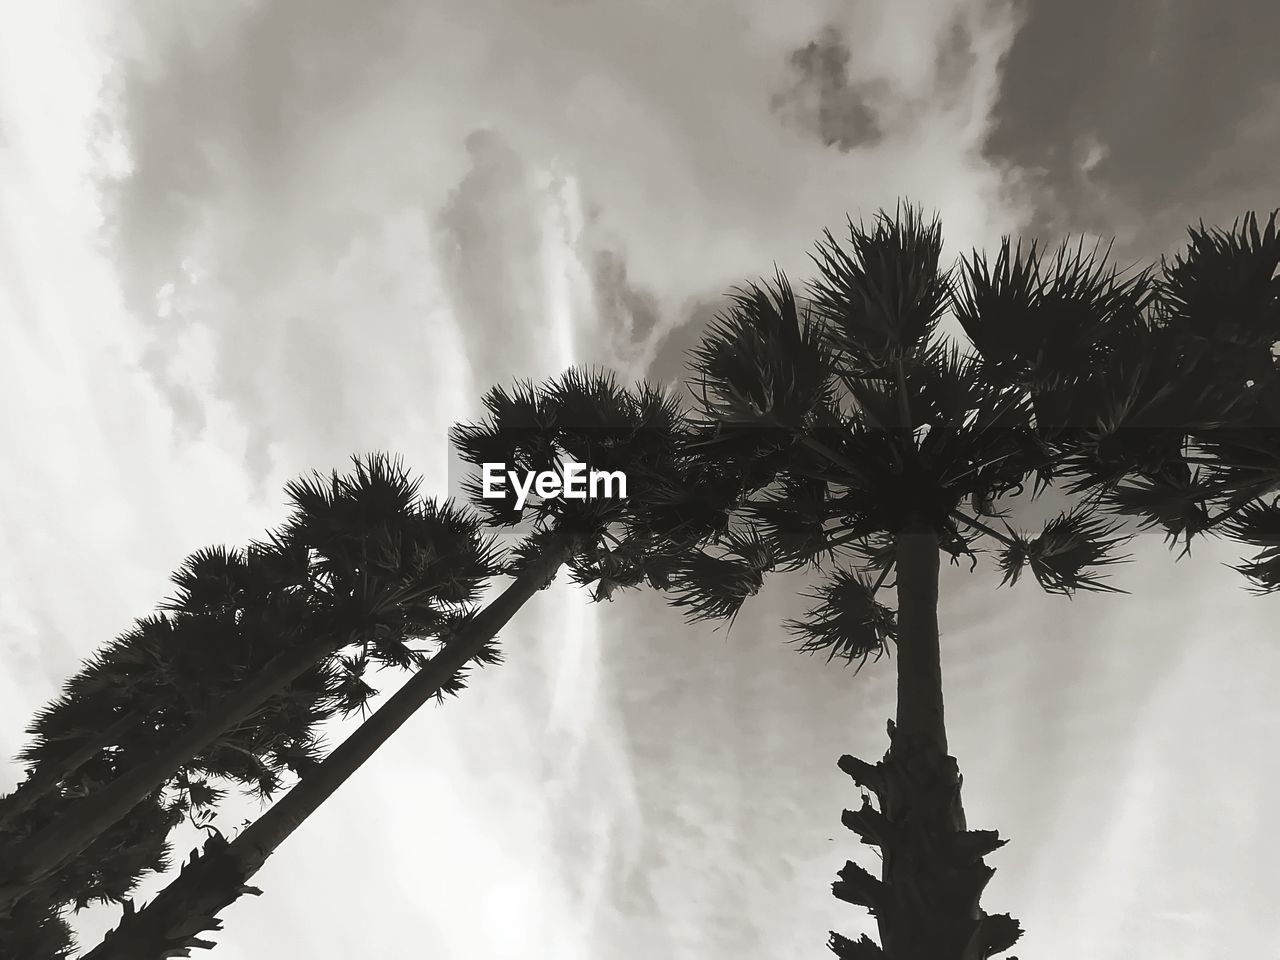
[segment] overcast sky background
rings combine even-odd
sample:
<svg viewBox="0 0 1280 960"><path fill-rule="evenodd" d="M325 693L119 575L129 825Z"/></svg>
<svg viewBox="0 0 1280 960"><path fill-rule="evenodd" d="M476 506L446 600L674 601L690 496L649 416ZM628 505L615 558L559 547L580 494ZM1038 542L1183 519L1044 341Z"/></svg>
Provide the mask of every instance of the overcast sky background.
<svg viewBox="0 0 1280 960"><path fill-rule="evenodd" d="M1280 62L1273 57L1280 5L1139 0L1072 3L576 0L2 2L0 95L0 752L14 754L25 722L85 656L169 594L168 572L200 545L243 542L283 519L282 484L372 449L400 452L434 492L447 489L447 426L472 413L487 386L590 362L669 382L726 287L783 266L799 279L819 231L907 197L941 213L950 256L1019 230L1055 241L1070 232L1115 238L1122 262L1175 251L1187 223L1280 206ZM688 627L653 598L635 595L591 611L563 585L537 598L505 634L506 666L484 671L464 697L425 711L273 858L259 878L265 895L229 909L216 957L620 960L821 957L828 928L853 934L870 926L828 893L836 870L858 850L838 816L859 797L834 763L843 752L878 758L893 703L890 663L853 674L787 648L777 623L803 608L798 580L777 578L729 633ZM942 619L952 749L961 761L970 823L1009 836L983 904L1024 921L1023 960L1264 956L1280 938L1280 839L1265 816L1280 782L1276 598L1250 598L1221 544L1176 565L1156 537L1144 537L1118 579L1133 595L1054 600L1027 583L998 591L992 569L944 568ZM89 948L117 913L95 909L78 923ZM19 779L13 765L0 768L0 791Z"/></svg>

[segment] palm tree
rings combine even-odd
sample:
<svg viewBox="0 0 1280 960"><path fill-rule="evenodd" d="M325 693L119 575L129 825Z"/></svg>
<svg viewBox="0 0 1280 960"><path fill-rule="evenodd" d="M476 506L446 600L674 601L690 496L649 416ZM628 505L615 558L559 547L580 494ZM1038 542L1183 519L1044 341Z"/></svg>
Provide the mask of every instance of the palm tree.
<svg viewBox="0 0 1280 960"><path fill-rule="evenodd" d="M57 790L58 786L69 779L87 763L104 750L119 743L145 722L145 710L140 706L124 709L107 727L83 737L59 757L37 765L12 794L0 798L0 831L8 830L41 799Z"/></svg>
<svg viewBox="0 0 1280 960"><path fill-rule="evenodd" d="M723 482L717 486L701 463L691 468L679 458L682 420L673 401L648 384L624 391L609 374L573 370L539 387L524 383L509 391L495 387L485 398L487 420L457 427L453 436L465 459L474 464L505 463L509 468L548 469L567 459L599 469L624 471L630 482L628 499L579 502L559 498L533 499L524 519L511 498L486 500L474 478L466 485L496 527L529 528L510 553L513 583L483 611L439 624L440 647L415 676L271 808L231 842L215 834L155 900L136 912L129 906L121 923L85 960L165 958L194 947L213 945L200 936L221 926L216 914L244 894L259 892L248 883L270 855L399 728L431 699L462 689L461 673L468 662L495 662L492 640L521 607L567 565L575 582L594 587L591 598L598 601L645 581L663 586L689 546L720 529L736 489Z"/></svg>
<svg viewBox="0 0 1280 960"><path fill-rule="evenodd" d="M18 957L28 960L55 960L72 955L75 939L64 916L67 905L79 910L92 903L122 902L145 874L169 869L169 835L183 814L157 792L106 831L81 854L22 899L7 918L0 919L0 955Z"/></svg>
<svg viewBox="0 0 1280 960"><path fill-rule="evenodd" d="M825 572L808 617L788 624L803 649L861 664L892 649L897 666L897 706L884 759L874 765L845 755L839 766L876 800L843 815L843 823L882 856L880 877L848 861L832 889L837 898L869 909L877 921L881 943L831 934L830 947L842 959L969 960L1004 952L1021 936L1017 921L981 910L978 897L994 872L983 859L1005 842L992 830L969 830L961 802L959 766L948 750L937 615L939 551L976 563L979 542L995 542L1003 583L1014 583L1027 568L1045 591L1068 596L1079 590L1116 591L1101 574L1130 535L1103 512L1132 515L1184 539L1215 527L1265 549L1244 572L1271 589L1280 588L1280 509L1258 498L1280 487L1280 443L1257 425L1266 412L1280 411L1271 347L1280 336L1275 219L1263 234L1252 219L1230 234L1193 233L1192 252L1154 279L1151 271L1123 274L1107 265L1107 251L1065 246L1049 257L1006 238L993 262L977 252L952 271L941 269L941 224L902 206L868 225L850 223L847 248L827 233L813 258L818 271L806 298L797 298L785 276L741 289L691 357L704 422L692 449L746 477L752 492L736 515L726 555L708 549L680 598L694 618L732 617L771 565ZM1030 485L1033 497L1051 488L1074 501L1033 537L1005 523L1007 505ZM958 319L975 349L944 341L936 327L948 310ZM878 598L892 575L897 593L897 614ZM754 544L754 563L744 565L742 544Z"/></svg>
<svg viewBox="0 0 1280 960"><path fill-rule="evenodd" d="M355 477L297 481L288 488L296 513L281 533L243 553L214 550L199 552L174 576L180 590L167 613L148 619L89 663L31 726L36 738L22 756L35 768L10 810L10 820L26 826L6 836L4 912L46 882L155 792L177 788L179 811L212 807L220 793L209 778L254 785L265 796L277 790L283 770L303 771L318 761L313 728L332 713L354 710L373 692L360 678L369 661L403 666L422 662L405 643L437 626L441 605L470 603L494 568L492 545L481 534L478 518L445 505L413 504L416 487L397 464L376 456L356 465ZM109 744L94 731L117 727L118 718L139 712L143 721ZM360 645L354 657L333 657L352 639Z"/></svg>
<svg viewBox="0 0 1280 960"><path fill-rule="evenodd" d="M191 615L149 617L95 659L77 679L77 696L61 698L36 719L41 735L23 754L36 759L47 748L48 761L33 768L38 774L62 759L59 748L89 753L73 741L79 735L99 745L96 753L66 770L54 788L37 797L29 792L21 809L11 815L2 836L9 848L20 850L28 839L76 812L82 799L148 754L165 729L180 721L180 704L173 695L200 696L201 690L192 673L180 668L193 652L239 661L251 670L255 664L236 643L246 633L224 618ZM267 794L277 787L286 766L315 752L314 726L333 709L323 676L312 670L249 721L226 733L213 745L172 773L168 783L95 837L86 847L42 881L29 887L8 920L0 920L4 942L30 942L41 929L46 932L32 942L46 942L50 931L66 929L56 915L69 903L79 909L91 901L121 902L147 872L166 870L169 832L187 816L198 822L209 819L224 792L210 783L214 778ZM110 712L115 682L94 690L94 676L104 683L129 679L133 695L155 722L125 729L108 741L93 735L95 718ZM35 959L60 954L32 946L20 955ZM205 681L214 689L224 679L211 671Z"/></svg>
<svg viewBox="0 0 1280 960"><path fill-rule="evenodd" d="M1018 928L1006 918L985 916L975 904L989 872L980 858L1000 843L993 833L968 832L959 798L959 775L946 740L937 616L939 548L958 556L970 549L954 513L967 496L990 497L1027 473L1031 433L1024 404L985 387L969 360L932 342L935 326L947 303L948 280L938 268L940 229L909 212L880 220L874 232L853 228L856 253L850 257L830 239L811 305L801 305L785 277L740 291L692 356L708 426L700 448L706 456L755 465L757 493L741 512L764 555L785 568L832 568L808 620L791 625L807 649L862 662L893 644L897 652L898 704L888 754L876 767L847 759L843 764L880 803L845 821L882 850L881 880L849 861L834 889L837 897L869 907L878 918L884 954L897 958L956 958L988 955L1012 944ZM690 586L695 608L722 593L712 579ZM840 955L879 954L869 939L855 945L832 935ZM896 569L897 617L876 595ZM986 939L987 953L965 953L968 943Z"/></svg>
<svg viewBox="0 0 1280 960"><path fill-rule="evenodd" d="M219 683L265 665L263 644L255 642L257 633L274 634L286 623L297 624L298 614L286 598L298 599L299 587L307 582L310 560L305 543L284 544L273 535L266 544L255 544L247 551L207 548L190 555L172 578L180 588L180 597L159 614L138 620L131 630L93 656L67 684L62 695L38 714L27 732L34 738L17 759L29 765L28 778L9 796L0 798L0 831L5 830L43 798L59 790L90 761L100 760L137 736L154 739L157 726L172 725L175 714L193 711L192 697L208 696L219 689Z"/></svg>
<svg viewBox="0 0 1280 960"><path fill-rule="evenodd" d="M216 915L244 894L260 894L249 882L273 852L393 735L415 712L433 698L462 689L461 671L469 661L494 662L500 658L491 645L496 634L527 601L550 582L559 568L572 556L573 540L567 537L545 544L540 556L517 575L512 584L489 605L454 628L439 652L320 763L232 841L215 832L157 897L137 912L128 903L120 925L82 960L165 958L184 955L190 948L214 946L201 935L222 928Z"/></svg>

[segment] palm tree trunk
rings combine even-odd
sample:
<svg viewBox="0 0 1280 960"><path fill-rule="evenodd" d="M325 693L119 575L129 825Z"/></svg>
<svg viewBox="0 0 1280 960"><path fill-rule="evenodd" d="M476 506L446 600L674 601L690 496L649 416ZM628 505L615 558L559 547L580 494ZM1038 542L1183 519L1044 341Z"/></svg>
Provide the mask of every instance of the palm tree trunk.
<svg viewBox="0 0 1280 960"><path fill-rule="evenodd" d="M979 907L979 896L994 872L981 858L1005 843L992 831L967 831L960 795L961 779L956 761L947 751L937 610L939 570L939 543L932 526L914 520L897 536L898 628L897 653L897 721L889 723L890 748L882 761L873 766L849 756L841 757L840 768L877 797L878 809L866 801L860 811L844 811L844 825L881 851L883 864L880 881L850 860L840 872L832 892L843 901L866 907L876 916L881 942L879 948L867 938L854 942L833 933L829 946L843 960L982 960L1012 945L1020 932L1009 916L987 916Z"/></svg>
<svg viewBox="0 0 1280 960"><path fill-rule="evenodd" d="M197 718L188 728L167 742L148 759L131 768L97 792L70 805L66 813L6 853L0 879L0 917L30 889L84 850L91 842L172 777L176 769L216 741L228 729L250 717L265 702L347 641L346 633L337 631L316 637L276 656L262 669L232 689L215 707Z"/></svg>
<svg viewBox="0 0 1280 960"><path fill-rule="evenodd" d="M916 522L908 526L896 539L898 597L897 692L896 728L900 733L929 744L945 755L947 751L937 605L940 566L938 538L932 527Z"/></svg>
<svg viewBox="0 0 1280 960"><path fill-rule="evenodd" d="M222 928L216 914L246 893L261 893L247 884L271 854L326 800L503 628L526 602L549 583L572 554L572 541L566 537L551 544L506 590L480 612L453 639L361 725L318 766L229 844L221 835L214 835L158 896L138 912L127 906L120 926L80 960L167 960L194 947L213 946L199 935Z"/></svg>
<svg viewBox="0 0 1280 960"><path fill-rule="evenodd" d="M96 736L87 738L68 755L55 761L47 761L36 766L27 780L18 785L12 793L0 799L0 833L10 829L27 811L71 776L82 766L104 749L119 744L128 732L141 723L147 713L145 709L137 707L124 713Z"/></svg>

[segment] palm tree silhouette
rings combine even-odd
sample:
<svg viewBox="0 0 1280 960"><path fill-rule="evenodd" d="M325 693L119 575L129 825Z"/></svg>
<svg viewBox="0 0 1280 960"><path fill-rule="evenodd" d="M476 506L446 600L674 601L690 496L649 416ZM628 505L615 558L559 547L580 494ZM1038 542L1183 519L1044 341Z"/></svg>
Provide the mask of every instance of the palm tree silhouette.
<svg viewBox="0 0 1280 960"><path fill-rule="evenodd" d="M231 841L215 832L158 896L139 911L127 902L121 924L94 949L83 955L84 959L170 957L195 947L213 947L202 935L222 928L217 914L243 895L262 892L248 883L269 857L297 829L424 704L446 692L455 693L463 686L460 673L469 661L495 662L499 658L489 644L524 603L548 584L568 553L550 547L538 561L525 568L500 596L453 632L441 650L334 750L254 822Z"/></svg>
<svg viewBox="0 0 1280 960"><path fill-rule="evenodd" d="M462 689L461 672L468 662L495 663L494 638L516 612L566 566L576 583L593 587L596 602L646 581L662 586L690 546L715 532L728 512L728 500L715 509L701 464L691 474L681 458L682 419L673 401L648 384L626 391L609 374L574 370L538 387L525 383L510 391L495 387L486 397L487 420L455 428L454 438L465 459L473 464L502 463L540 471L569 458L597 469L622 470L631 482L627 500L582 501L535 498L523 517L509 497L499 501L483 499L475 479L465 484L495 525L527 530L512 549L507 571L515 577L505 591L480 611L440 626L441 647L414 676L274 805L232 841L215 834L156 898L138 911L128 904L122 922L84 960L165 958L194 947L213 945L202 936L221 927L216 914L244 894L260 892L247 884L272 853L427 701Z"/></svg>
<svg viewBox="0 0 1280 960"><path fill-rule="evenodd" d="M35 739L21 757L35 766L7 811L4 914L32 892L68 889L58 876L149 798L170 789L178 795L167 807L176 814L207 814L224 792L210 781L249 785L265 797L277 791L286 772L303 773L318 762L317 724L330 716L358 708L373 692L360 678L369 662L403 666L422 662L408 642L437 629L444 609L474 601L483 583L496 570L493 548L474 513L413 500L416 488L398 463L377 455L356 463L354 476L296 481L287 488L295 513L284 529L246 551L200 550L173 577L180 590L165 613L145 620L89 662L30 727ZM120 717L137 716L140 722L121 733ZM114 885L110 899L120 899L133 885ZM336 655L352 643L355 655Z"/></svg>
<svg viewBox="0 0 1280 960"><path fill-rule="evenodd" d="M10 916L0 920L0 955L28 960L56 960L73 955L74 936L64 914L68 905L78 910L94 903L122 902L145 874L169 869L169 834L183 814L157 792L104 832L81 853L50 878L40 883L15 905Z"/></svg>
<svg viewBox="0 0 1280 960"><path fill-rule="evenodd" d="M804 649L861 664L892 649L897 667L897 704L885 757L875 765L844 755L838 765L876 800L843 814L843 824L882 855L879 878L849 860L832 887L837 898L871 910L881 942L832 934L828 945L841 958L982 959L1009 949L1022 933L1016 920L981 910L978 897L994 872L983 859L1004 843L994 831L968 829L960 797L961 776L947 744L937 612L940 550L976 564L979 541L993 542L1004 583L1014 583L1026 569L1047 592L1115 591L1102 574L1131 535L1107 513L1137 517L1142 526L1162 526L1174 541L1212 530L1261 546L1264 552L1242 568L1260 590L1280 588L1280 509L1259 499L1280 486L1280 448L1272 412L1280 411L1272 346L1280 336L1275 217L1263 233L1251 216L1228 233L1193 229L1190 253L1166 264L1159 281L1148 271L1124 274L1107 264L1108 250L1064 246L1050 257L1006 239L993 261L976 252L952 270L941 269L941 224L903 205L867 225L850 223L847 247L826 233L813 258L818 271L805 298L796 297L785 275L740 289L691 357L703 421L697 448L707 458L734 465L752 491L736 515L728 559L706 550L706 574L684 584L693 617L732 617L772 566L825 572L808 617L787 624ZM1030 485L1032 497L1049 490L1074 501L1032 537L1005 523L1008 505ZM949 309L975 347L968 351L938 335L938 323ZM897 614L877 597L892 575L897 593ZM742 570L743 543L753 544L750 571Z"/></svg>

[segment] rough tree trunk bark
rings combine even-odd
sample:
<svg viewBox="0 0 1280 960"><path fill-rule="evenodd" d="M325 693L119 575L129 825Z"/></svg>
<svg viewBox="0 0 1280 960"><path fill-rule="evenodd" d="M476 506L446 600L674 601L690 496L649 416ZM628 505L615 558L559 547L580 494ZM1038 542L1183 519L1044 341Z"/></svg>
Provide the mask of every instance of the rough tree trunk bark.
<svg viewBox="0 0 1280 960"><path fill-rule="evenodd" d="M883 866L880 880L852 861L847 862L832 890L839 899L868 908L876 918L881 942L878 946L865 936L856 942L833 933L828 945L841 960L983 960L1012 946L1021 930L1008 915L988 916L979 907L979 896L994 872L981 858L1004 844L994 831L967 831L960 795L961 779L955 759L947 751L937 611L940 548L935 531L924 522L911 522L897 537L898 629L897 652L897 721L889 723L890 747L883 760L873 766L849 756L841 757L840 768L876 797L876 806L865 801L860 811L844 811L843 823L867 844L880 848Z"/></svg>
<svg viewBox="0 0 1280 960"><path fill-rule="evenodd" d="M158 960L189 955L189 949L215 945L200 935L222 929L217 914L241 896L261 892L247 884L272 853L384 743L497 634L532 596L548 585L573 552L570 538L555 542L500 595L475 616L470 623L311 772L232 842L215 834L156 898L136 913L129 904L119 926L81 960Z"/></svg>

